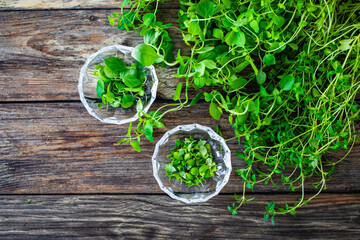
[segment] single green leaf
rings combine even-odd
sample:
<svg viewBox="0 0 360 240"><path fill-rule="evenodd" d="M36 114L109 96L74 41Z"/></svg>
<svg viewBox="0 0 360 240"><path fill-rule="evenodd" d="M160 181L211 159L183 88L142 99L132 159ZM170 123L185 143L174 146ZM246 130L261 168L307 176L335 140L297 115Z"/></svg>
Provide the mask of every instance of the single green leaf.
<svg viewBox="0 0 360 240"><path fill-rule="evenodd" d="M215 47L203 47L200 49L195 51L195 53L200 54L209 52L215 49L213 48Z"/></svg>
<svg viewBox="0 0 360 240"><path fill-rule="evenodd" d="M202 91L198 93L195 97L190 103L189 106L191 106L198 102L204 94L204 92Z"/></svg>
<svg viewBox="0 0 360 240"><path fill-rule="evenodd" d="M143 110L143 105L141 99L138 99L136 106L136 109L139 113L139 111Z"/></svg>
<svg viewBox="0 0 360 240"><path fill-rule="evenodd" d="M260 86L260 95L261 97L265 97L269 96L269 95L266 90L263 86Z"/></svg>
<svg viewBox="0 0 360 240"><path fill-rule="evenodd" d="M195 75L194 78L194 83L198 88L202 88L205 84L206 80L204 76L199 76Z"/></svg>
<svg viewBox="0 0 360 240"><path fill-rule="evenodd" d="M214 119L219 120L221 116L221 112L220 112L216 103L212 102L211 101L209 108L210 115L214 118Z"/></svg>
<svg viewBox="0 0 360 240"><path fill-rule="evenodd" d="M105 85L103 81L104 80L99 79L97 82L96 93L97 91L97 97L101 97L105 92Z"/></svg>
<svg viewBox="0 0 360 240"><path fill-rule="evenodd" d="M231 8L232 0L222 0L223 3L226 9L230 9Z"/></svg>
<svg viewBox="0 0 360 240"><path fill-rule="evenodd" d="M155 19L156 19L156 18L155 14L151 13L148 13L144 15L143 18L142 17L145 26L149 26L151 22Z"/></svg>
<svg viewBox="0 0 360 240"><path fill-rule="evenodd" d="M136 141L131 141L130 143L133 148L138 152L141 152L141 148L138 142Z"/></svg>
<svg viewBox="0 0 360 240"><path fill-rule="evenodd" d="M275 56L272 54L266 54L263 59L263 61L266 65L271 66L269 65L274 65L275 63Z"/></svg>
<svg viewBox="0 0 360 240"><path fill-rule="evenodd" d="M205 100L206 102L210 102L212 99L212 95L208 93L204 92Z"/></svg>
<svg viewBox="0 0 360 240"><path fill-rule="evenodd" d="M288 45L294 50L298 50L298 45L295 43L289 43Z"/></svg>
<svg viewBox="0 0 360 240"><path fill-rule="evenodd" d="M131 0L124 0L121 4L120 6L122 10L126 5L128 5L130 1Z"/></svg>
<svg viewBox="0 0 360 240"><path fill-rule="evenodd" d="M313 87L312 89L312 93L313 97L320 97L321 96L320 92L315 88L317 87Z"/></svg>
<svg viewBox="0 0 360 240"><path fill-rule="evenodd" d="M199 172L198 168L196 167L194 167L190 169L190 174L194 175L192 176L197 176Z"/></svg>
<svg viewBox="0 0 360 240"><path fill-rule="evenodd" d="M238 32L236 32L234 36L234 43L238 46L240 47L244 47L246 42L246 38L244 32L240 31Z"/></svg>
<svg viewBox="0 0 360 240"><path fill-rule="evenodd" d="M202 165L199 169L199 171L200 175L204 176L206 171L209 169L207 165L203 164L205 165Z"/></svg>
<svg viewBox="0 0 360 240"><path fill-rule="evenodd" d="M215 7L214 3L213 3L209 0L201 0L196 6L197 13L201 16L205 18L207 18L211 16L215 13Z"/></svg>
<svg viewBox="0 0 360 240"><path fill-rule="evenodd" d="M152 134L153 132L153 125L152 121L149 121L148 119L144 125L144 130Z"/></svg>
<svg viewBox="0 0 360 240"><path fill-rule="evenodd" d="M125 142L128 142L129 140L125 138L121 139L118 143L118 145L120 145Z"/></svg>
<svg viewBox="0 0 360 240"><path fill-rule="evenodd" d="M204 156L207 154L207 150L205 146L200 146L199 150L203 157Z"/></svg>
<svg viewBox="0 0 360 240"><path fill-rule="evenodd" d="M111 92L107 92L105 96L107 101L107 102L111 103L114 102L115 98L115 95Z"/></svg>
<svg viewBox="0 0 360 240"><path fill-rule="evenodd" d="M135 76L130 74L128 75L127 75L122 78L124 83L127 87L134 88L135 88L141 85L143 82Z"/></svg>
<svg viewBox="0 0 360 240"><path fill-rule="evenodd" d="M200 22L194 21L193 21L189 23L188 29L189 33L193 35L197 35L201 33L201 29L199 23Z"/></svg>
<svg viewBox="0 0 360 240"><path fill-rule="evenodd" d="M217 28L216 28L214 29L213 30L213 35L214 37L219 39L223 39L224 37L223 31Z"/></svg>
<svg viewBox="0 0 360 240"><path fill-rule="evenodd" d="M254 31L255 33L259 33L259 25L257 21L257 19L256 21L255 19L251 21L249 25L250 25L250 26Z"/></svg>
<svg viewBox="0 0 360 240"><path fill-rule="evenodd" d="M227 33L225 37L225 42L228 44L226 45L233 46L235 43L234 39L235 37L235 32L233 31L231 31Z"/></svg>
<svg viewBox="0 0 360 240"><path fill-rule="evenodd" d="M180 81L177 85L173 99L175 101L180 100L180 97L182 88L182 84Z"/></svg>
<svg viewBox="0 0 360 240"><path fill-rule="evenodd" d="M229 82L229 86L230 86L232 90L236 90L240 89L246 85L247 81L247 80L241 77L238 78L234 80Z"/></svg>
<svg viewBox="0 0 360 240"><path fill-rule="evenodd" d="M158 121L155 120L154 123L154 127L161 128L165 128L165 126L162 122Z"/></svg>
<svg viewBox="0 0 360 240"><path fill-rule="evenodd" d="M195 68L195 72L196 72L200 75L198 76L203 76L205 72L205 66L201 61L200 63L196 63L194 67Z"/></svg>
<svg viewBox="0 0 360 240"><path fill-rule="evenodd" d="M264 216L264 221L268 221L267 220L269 217L269 212L266 212Z"/></svg>
<svg viewBox="0 0 360 240"><path fill-rule="evenodd" d="M256 77L258 84L263 85L261 84L265 83L266 77L266 73L261 70L260 70L257 75Z"/></svg>
<svg viewBox="0 0 360 240"><path fill-rule="evenodd" d="M129 94L126 94L122 99L121 106L124 108L129 108L133 105L134 101L134 99L133 95Z"/></svg>
<svg viewBox="0 0 360 240"><path fill-rule="evenodd" d="M153 136L151 135L153 134L147 131L143 130L142 132L143 132L147 139L151 142L155 141L154 140Z"/></svg>
<svg viewBox="0 0 360 240"><path fill-rule="evenodd" d="M120 59L116 57L109 57L104 60L105 65L111 69L111 70L116 71L121 71L125 70L126 66L124 62Z"/></svg>
<svg viewBox="0 0 360 240"><path fill-rule="evenodd" d="M194 178L190 173L186 173L186 180L189 181L193 180Z"/></svg>
<svg viewBox="0 0 360 240"><path fill-rule="evenodd" d="M159 56L154 49L150 46L146 44L140 44L135 47L131 54L131 56L142 64L146 66L149 66L155 63L155 62L159 57Z"/></svg>
<svg viewBox="0 0 360 240"><path fill-rule="evenodd" d="M172 174L176 172L177 172L176 168L173 166L169 164L166 164L165 167L165 171L168 173Z"/></svg>
<svg viewBox="0 0 360 240"><path fill-rule="evenodd" d="M130 138L131 136L131 134L133 122L130 122L128 127L128 131L126 136Z"/></svg>
<svg viewBox="0 0 360 240"><path fill-rule="evenodd" d="M285 76L281 81L280 80L279 86L282 90L287 91L291 90L294 84L295 80L294 76L290 75Z"/></svg>
<svg viewBox="0 0 360 240"><path fill-rule="evenodd" d="M206 60L201 61L201 65L202 63L206 68L211 69L216 69L217 67L216 63L212 60L208 59L204 59Z"/></svg>
<svg viewBox="0 0 360 240"><path fill-rule="evenodd" d="M114 71L110 68L107 66L105 66L104 69L104 73L106 74L107 78L111 79L116 78L118 77L118 73Z"/></svg>

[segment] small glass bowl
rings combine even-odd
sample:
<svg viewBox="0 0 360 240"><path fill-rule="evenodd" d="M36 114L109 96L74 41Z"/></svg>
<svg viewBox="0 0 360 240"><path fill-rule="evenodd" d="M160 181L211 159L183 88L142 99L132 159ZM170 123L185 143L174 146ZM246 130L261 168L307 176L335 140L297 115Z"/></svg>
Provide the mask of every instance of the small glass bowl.
<svg viewBox="0 0 360 240"><path fill-rule="evenodd" d="M129 108L125 109L121 107L114 108L110 106L106 107L98 108L96 104L101 102L101 98L97 97L96 90L98 76L93 75L96 65L101 64L104 66L104 59L111 57L117 57L123 60L128 65L136 61L131 56L132 49L134 48L120 45L115 45L111 46L105 47L89 57L81 68L79 81L78 85L78 89L81 101L89 113L91 115L105 123L122 124L138 120L138 113L136 109L136 104ZM143 68L146 74L145 93L144 97L141 99L144 107L142 111L147 112L151 105L155 101L158 84L158 79L155 72L155 68L152 66Z"/></svg>
<svg viewBox="0 0 360 240"><path fill-rule="evenodd" d="M162 190L170 196L171 198L179 200L185 203L193 203L204 202L217 195L228 181L232 170L231 163L231 153L223 138L218 135L210 128L197 124L192 124L190 125L181 125L165 133L156 145L152 159L153 171L154 176ZM215 176L208 179L198 186L187 187L185 183L181 183L174 178L173 177L169 183L169 177L167 176L164 168L171 160L165 156L175 147L175 141L178 139L183 140L183 138L192 136L196 139L201 139L205 140L210 144L214 158L214 160L218 166L218 170L215 172Z"/></svg>

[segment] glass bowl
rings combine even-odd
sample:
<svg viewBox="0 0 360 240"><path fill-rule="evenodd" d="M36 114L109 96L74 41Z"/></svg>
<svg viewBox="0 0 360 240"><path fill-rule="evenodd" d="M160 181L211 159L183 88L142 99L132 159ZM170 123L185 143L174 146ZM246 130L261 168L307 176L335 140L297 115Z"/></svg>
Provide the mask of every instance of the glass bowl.
<svg viewBox="0 0 360 240"><path fill-rule="evenodd" d="M158 183L161 189L174 199L176 199L186 203L193 203L204 202L217 195L229 180L230 174L232 169L231 164L231 153L223 138L218 135L210 128L197 124L192 124L190 125L181 125L165 133L155 146L155 150L152 158L153 172L154 176ZM169 183L169 177L167 176L164 167L168 163L172 160L166 157L175 146L175 140L179 139L181 140L192 135L196 139L202 139L207 141L211 147L211 151L218 168L214 177L208 179L198 186L187 187L185 183L181 183L174 178L173 177Z"/></svg>
<svg viewBox="0 0 360 240"><path fill-rule="evenodd" d="M104 59L111 57L117 57L123 60L128 65L136 61L130 56L133 48L120 45L115 45L111 46L105 47L89 57L81 68L78 86L80 97L82 103L90 114L101 121L105 123L122 124L134 121L138 119L138 113L136 109L136 104L129 108L125 109L121 107L115 108L110 106L101 108L97 108L97 103L101 103L101 98L97 97L96 90L98 76L93 75L96 65L101 64L104 66ZM158 84L158 79L155 72L155 68L152 66L143 68L146 74L145 93L144 97L142 97L143 111L147 112L151 105L155 101Z"/></svg>

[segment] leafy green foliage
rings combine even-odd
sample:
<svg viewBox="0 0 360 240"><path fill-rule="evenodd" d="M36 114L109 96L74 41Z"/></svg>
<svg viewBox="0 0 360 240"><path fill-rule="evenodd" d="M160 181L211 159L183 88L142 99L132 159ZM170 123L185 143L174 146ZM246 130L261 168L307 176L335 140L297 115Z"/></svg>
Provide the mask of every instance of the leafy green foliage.
<svg viewBox="0 0 360 240"><path fill-rule="evenodd" d="M186 98L182 102L176 93L176 106L157 115L160 119L168 112L179 110L189 106L187 92L190 87L200 89L210 85L214 90L202 93L206 101L210 102L209 111L214 120L226 115L234 129L234 139L239 139L245 150L237 155L247 166L236 170L243 182L243 190L241 198L234 194L235 202L227 208L235 216L240 206L253 199L246 198L246 189L252 190L256 184L272 185L277 188L283 186L292 191L301 190L301 196L298 202L275 207L275 202L268 202L263 220L271 219L272 224L276 215L287 214L296 215L296 209L306 204L324 190L336 166L341 160L326 159L326 153L342 149L350 150L357 139L354 124L360 112L355 100L360 88L360 48L358 3L352 0L340 1L262 1L202 0L198 1L181 0L178 15L178 27L156 21L158 0L129 0L134 16L125 12L111 18L110 23L116 19L118 26L139 31L144 38L144 43L149 44L159 56L155 61L165 66L178 66L176 78L185 78L186 82L182 91ZM171 27L179 31L191 54L184 55L178 50L176 57L172 53L173 46L167 31ZM318 191L312 196L305 196L305 178ZM99 75L105 85L108 80L105 76ZM142 19L148 13L156 16ZM259 87L248 88L249 82ZM156 117L150 117L151 121L158 121ZM150 6L152 2L156 5L155 10ZM142 120L142 127L147 120Z"/></svg>
<svg viewBox="0 0 360 240"><path fill-rule="evenodd" d="M127 67L124 62L120 59L115 57L109 57L104 60L105 66L100 65L100 64L95 67L94 75L99 77L96 89L97 95L103 102L98 104L99 109L104 103L107 107L109 105L116 108L119 107L128 108L132 107L135 101L139 101L141 98L145 96L145 88L144 84L146 79L145 73L142 71L144 67L141 63L136 62Z"/></svg>
<svg viewBox="0 0 360 240"><path fill-rule="evenodd" d="M184 182L188 187L201 184L206 179L214 176L217 169L217 165L213 160L213 156L211 152L211 148L210 144L206 142L206 140L199 139L195 139L191 136L188 138L186 138L182 141L178 139L175 143L175 147L170 151L172 152L166 156L173 161L165 165L165 170L168 177L169 175L169 183L173 177L178 181Z"/></svg>

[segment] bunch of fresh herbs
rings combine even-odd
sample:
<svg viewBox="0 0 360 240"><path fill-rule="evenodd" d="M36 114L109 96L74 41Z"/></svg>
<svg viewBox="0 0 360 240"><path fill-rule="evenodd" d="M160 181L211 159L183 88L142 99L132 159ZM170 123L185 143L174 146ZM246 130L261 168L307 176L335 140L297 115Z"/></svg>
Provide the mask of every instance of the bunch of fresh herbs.
<svg viewBox="0 0 360 240"><path fill-rule="evenodd" d="M175 142L175 146L167 156L169 158L173 161L165 165L165 169L166 173L169 177L169 183L174 176L177 181L183 182L189 187L200 184L206 179L214 176L217 169L217 164L213 160L213 156L211 152L211 145L205 141L201 139L197 140L191 136L188 138L186 138L182 141L178 139Z"/></svg>
<svg viewBox="0 0 360 240"><path fill-rule="evenodd" d="M159 0L142 1L138 0L124 0L121 13L109 18L112 25L122 29L139 31L145 42L137 47L133 57L141 62L148 55L146 64L160 63L164 66L178 66L177 78L184 78L186 82L184 92L179 82L173 99L179 103L165 105L153 115L140 120L136 134L145 130L141 127L160 121L167 112L179 110L195 103L203 96L209 104L210 115L218 121L224 114L234 129L234 138L244 146L246 150L235 153L247 166L236 170L243 180L243 190L241 198L235 195L236 202L227 208L236 216L239 207L249 200L246 196L246 188L252 190L256 184L271 184L277 188L282 185L293 191L300 191L299 201L275 208L275 201L269 201L266 207L265 220L270 217L273 224L275 215L290 213L295 216L297 208L306 204L326 188L336 165L345 158L334 160L326 157L326 153L342 149L350 151L357 139L354 122L358 120L359 108L355 100L360 88L360 2L353 0L338 1L298 0L279 1L261 0L244 1L222 0L181 0L178 15L178 27L157 21ZM174 57L172 43L168 33L170 27L182 33L184 43L189 46L190 54L182 55L179 49ZM189 87L200 89L205 86L215 86L219 89L199 94L189 103L188 92ZM305 196L305 188L309 187L309 182L318 191L311 196ZM179 99L182 90L185 94L185 100ZM122 10L127 4L131 5L129 11ZM161 113L162 108L171 108Z"/></svg>
<svg viewBox="0 0 360 240"><path fill-rule="evenodd" d="M104 58L105 67L100 64L95 67L94 75L99 77L96 88L97 96L101 98L102 102L97 105L100 109L104 103L107 107L109 105L116 108L119 107L128 108L132 107L135 101L141 99L145 94L145 90L144 83L145 85L146 75L144 71L144 65L138 62L133 63L127 67L123 60L116 57L110 57L105 59Z"/></svg>

